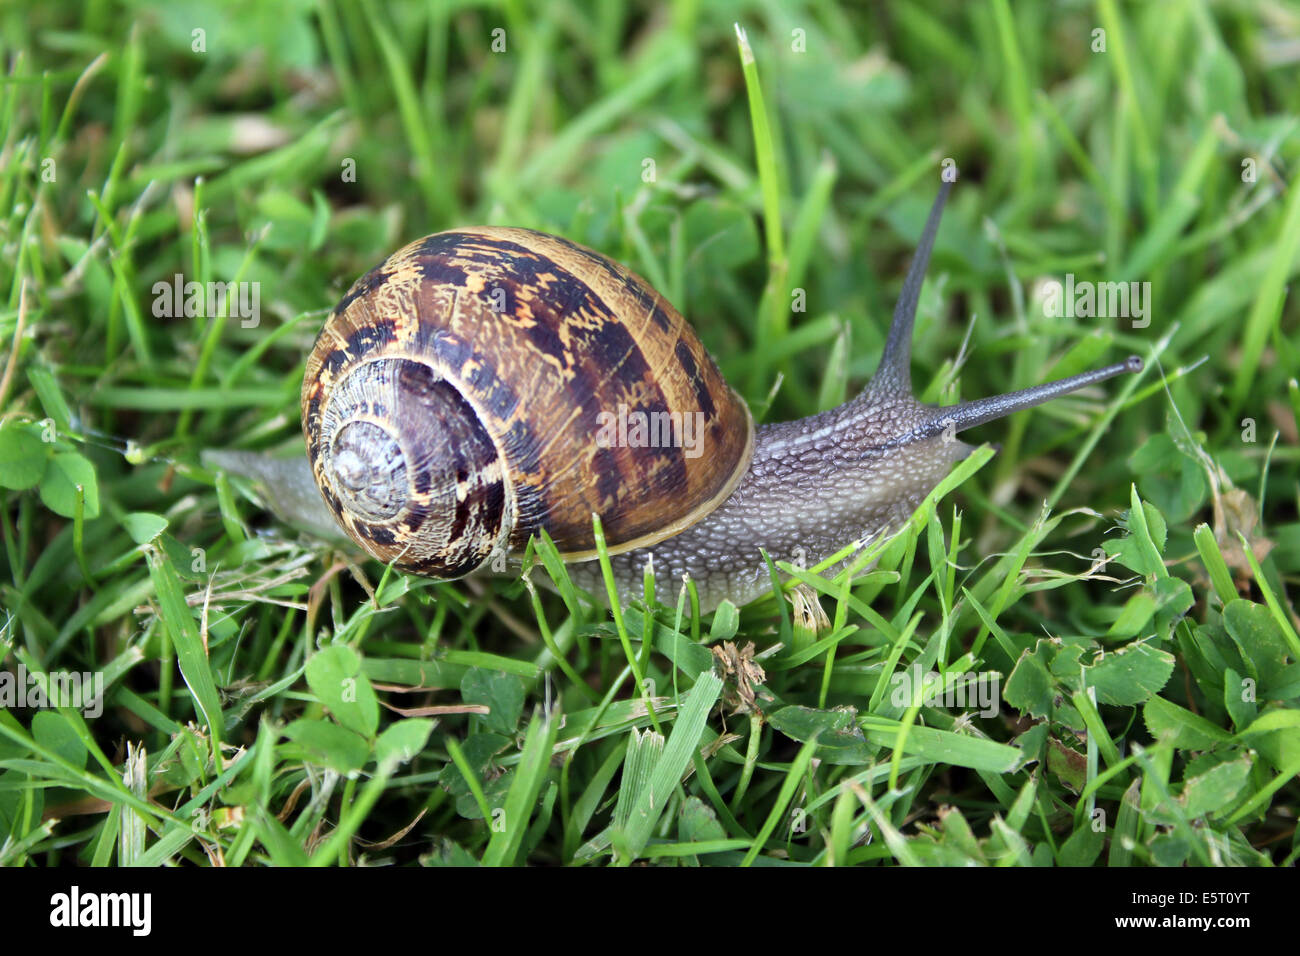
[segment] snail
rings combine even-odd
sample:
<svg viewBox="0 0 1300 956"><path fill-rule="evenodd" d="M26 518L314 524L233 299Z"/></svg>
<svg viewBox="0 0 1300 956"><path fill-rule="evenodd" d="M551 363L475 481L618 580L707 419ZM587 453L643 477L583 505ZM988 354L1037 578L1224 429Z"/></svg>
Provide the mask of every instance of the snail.
<svg viewBox="0 0 1300 956"><path fill-rule="evenodd" d="M670 600L684 574L696 583L702 612L725 600L744 605L772 588L763 552L779 560L801 553L810 564L902 524L922 498L974 447L954 438L956 433L1143 366L1138 357L1053 382L941 408L920 403L912 395L909 367L913 324L922 282L951 183L944 181L929 215L895 309L878 369L860 394L837 408L795 421L755 426L745 402L731 389L684 318L640 277L600 254L562 238L522 229L480 226L439 233L409 244L355 282L329 317L306 364L301 404L308 465L279 463L263 477L320 528L335 522L370 555L413 573L450 580L495 565L545 528L567 562L574 582L595 595L605 594L591 524L599 514L621 600L642 595L645 563L652 560L659 600Z"/></svg>

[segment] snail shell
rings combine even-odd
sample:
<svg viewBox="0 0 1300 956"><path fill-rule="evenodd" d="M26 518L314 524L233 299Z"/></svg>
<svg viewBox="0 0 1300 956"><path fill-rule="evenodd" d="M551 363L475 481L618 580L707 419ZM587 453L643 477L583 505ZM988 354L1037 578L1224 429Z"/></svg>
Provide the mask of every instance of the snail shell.
<svg viewBox="0 0 1300 956"><path fill-rule="evenodd" d="M728 498L754 455L754 426L750 414L683 317L640 277L592 250L557 237L523 229L479 227L438 233L413 242L355 282L322 329L306 365L301 401L309 464L326 503L352 538L377 559L419 574L450 579L475 571L495 554L521 551L529 536L545 528L566 560L579 560L594 553L592 514L600 515L610 554L650 545L692 526ZM671 441L659 447L597 440L612 415L644 412L650 422L686 421L697 429L693 447Z"/></svg>

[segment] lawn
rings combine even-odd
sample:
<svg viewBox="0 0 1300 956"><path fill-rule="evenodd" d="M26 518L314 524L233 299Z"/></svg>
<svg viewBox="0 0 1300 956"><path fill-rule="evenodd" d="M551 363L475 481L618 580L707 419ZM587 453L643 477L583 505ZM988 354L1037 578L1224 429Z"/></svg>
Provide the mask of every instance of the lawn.
<svg viewBox="0 0 1300 956"><path fill-rule="evenodd" d="M1287 185L1300 160L1300 11L1286 4L917 2L594 3L590 2L50 2L0 9L0 536L0 865L757 865L1290 866L1300 857L1300 622L1290 596L1300 578L1300 315L1287 291L1300 265L1300 191ZM414 238L463 225L514 225L558 234L627 264L683 313L759 423L787 421L838 406L869 381L926 214L943 179L955 179L920 301L910 375L918 398L937 405L1009 391L1140 355L1145 369L965 433L979 446L892 536L872 542L855 569L824 574L772 554L768 571L782 592L703 614L677 581L667 604L579 593L547 541L534 541L519 572L442 582L407 575L276 514L277 490L210 457L231 450L300 460L303 365L321 326L353 281Z"/></svg>

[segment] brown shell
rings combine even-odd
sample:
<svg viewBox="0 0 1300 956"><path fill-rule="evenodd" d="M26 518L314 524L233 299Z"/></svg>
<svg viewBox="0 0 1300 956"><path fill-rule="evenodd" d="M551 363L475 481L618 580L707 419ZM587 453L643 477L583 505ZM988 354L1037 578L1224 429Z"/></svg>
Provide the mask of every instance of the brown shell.
<svg viewBox="0 0 1300 956"><path fill-rule="evenodd" d="M325 498L357 541L375 556L418 573L451 577L480 566L490 550L520 551L532 533L544 528L568 560L594 555L592 513L599 514L611 554L655 543L696 523L728 497L750 464L754 428L747 406L724 382L714 362L682 316L638 276L594 251L557 237L523 229L475 227L436 234L411 243L355 283L328 320L307 363L301 406L309 458ZM417 540L430 515L404 512L377 520L348 517L331 484L330 440L319 432L355 412L325 412L332 393L361 394L358 378L341 390L338 384L358 373L382 378L386 396L397 378L419 378L423 395L433 383L452 385L492 444L473 469L485 475L478 481L459 468L450 508L479 510L441 519L439 551L464 546L450 562ZM436 444L439 436L399 434L395 440L414 461ZM408 427L429 430L442 411L422 419L419 403L402 416ZM647 435L636 412L654 424L700 426ZM361 418L392 414L362 399ZM497 524L482 515L490 500L506 514ZM431 508L425 489L415 488L416 504ZM380 359L395 363L365 368Z"/></svg>

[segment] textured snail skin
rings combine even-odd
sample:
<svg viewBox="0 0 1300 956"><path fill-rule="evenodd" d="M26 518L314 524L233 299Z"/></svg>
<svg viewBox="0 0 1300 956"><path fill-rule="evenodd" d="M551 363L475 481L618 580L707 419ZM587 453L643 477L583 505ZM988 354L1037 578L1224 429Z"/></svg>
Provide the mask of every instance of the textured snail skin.
<svg viewBox="0 0 1300 956"><path fill-rule="evenodd" d="M883 396L796 421L758 427L754 460L735 492L720 507L689 529L650 548L637 549L609 558L622 601L627 601L644 593L643 574L647 560L652 560L658 601L672 605L685 574L695 582L702 612L712 610L725 599L742 606L771 590L771 582L763 551L773 560L812 566L852 542L899 527L926 495L973 446L940 435L901 444L896 439L928 421L930 410L904 397L894 402ZM596 595L605 593L598 563L586 562L568 567L574 582Z"/></svg>
<svg viewBox="0 0 1300 956"><path fill-rule="evenodd" d="M553 309L558 264L589 266L600 299L628 291L633 321L666 362L650 361L638 376L660 374L691 384L673 394L717 401L704 451L720 462L705 503L660 490L642 499L647 509L678 514L665 530L647 534L639 508L618 518L635 533L609 539L614 582L622 601L642 596L646 563L652 563L659 601L672 604L684 575L695 581L704 613L726 600L742 605L771 590L765 557L811 566L847 547L896 529L972 447L954 437L961 431L1123 373L1142 370L1138 358L1011 393L944 407L926 406L913 398L909 370L912 332L919 294L950 183L943 183L903 285L877 373L859 396L835 409L800 420L752 428L752 421L686 325L674 311L669 322L653 313L665 303L638 278L588 250L561 239L515 230L470 230L468 252L456 241L455 258L428 263L429 238L397 254L354 286L335 315L347 320L322 334L310 361L303 391L304 424L311 462L261 464L255 477L280 488L281 510L314 527L334 522L378 558L439 578L486 570L485 548L450 563L453 574L412 562L392 496L408 464L419 470L437 452L426 438L407 444L409 463L383 430L366 426L348 432L330 424L329 402L355 388L359 418L380 422L374 403L392 408L415 402L398 416L444 422L458 399L414 363L442 340L420 321L389 318L439 313L439 308L409 305L411 298L446 295L446 269L467 270L477 292L492 276L511 284L523 308L511 312L513 326ZM477 420L496 434L543 421L567 422L564 399L593 407L594 393L568 387L535 406L511 405L494 422L475 399ZM477 504L511 472L508 458L483 444L468 425L465 439L481 458L483 474L460 467L452 500ZM574 429L571 456L587 469L578 490L600 486L642 495L627 478L646 466L646 449L619 449L619 482L604 480L591 453L590 427ZM557 319L565 336L618 327L630 319L592 306L570 270ZM583 539L582 498L562 504L574 545L564 549L573 581L601 600L606 593L600 566ZM488 529L516 555L529 536L508 514ZM347 381L354 354L368 353L376 339L383 352L372 377ZM554 478L535 463L514 473L523 484ZM690 351L684 369L671 359L677 335ZM375 543L373 526L386 521L390 540ZM341 498L358 501L362 515L346 514ZM496 350L526 369L515 347ZM310 504L314 484L324 488L320 509ZM561 484L538 485L559 502ZM524 275L494 273L505 263ZM320 452L326 444L337 453L331 459Z"/></svg>

